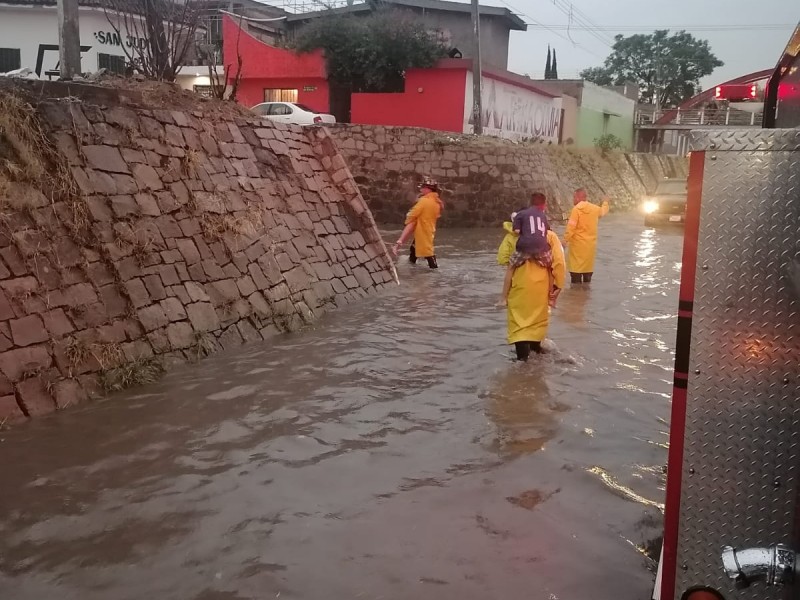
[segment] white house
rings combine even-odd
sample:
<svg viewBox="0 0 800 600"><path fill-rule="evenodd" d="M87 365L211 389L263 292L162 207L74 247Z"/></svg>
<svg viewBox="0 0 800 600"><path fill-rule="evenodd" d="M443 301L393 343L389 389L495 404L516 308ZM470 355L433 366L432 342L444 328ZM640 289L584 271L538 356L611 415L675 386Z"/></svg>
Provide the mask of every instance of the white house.
<svg viewBox="0 0 800 600"><path fill-rule="evenodd" d="M30 68L41 79L57 79L59 74L58 29L56 0L0 0L0 73L22 68ZM99 2L87 2L79 6L79 20L81 51L81 72L88 73L104 68L113 72L124 72L126 60L123 44L130 48L135 44L145 44L146 40L128 35L123 24L120 34L116 33Z"/></svg>
<svg viewBox="0 0 800 600"><path fill-rule="evenodd" d="M58 25L56 0L0 0L0 74L22 68L29 68L41 79L58 79L59 73ZM124 73L127 61L125 46L129 55L136 56L135 47L145 45L148 40L127 32L123 18L114 22L119 32L113 27L99 0L82 0L79 7L79 24L81 47L81 73L92 73L104 68L111 72ZM185 67L177 79L178 84L187 89L207 93L209 84L208 67Z"/></svg>

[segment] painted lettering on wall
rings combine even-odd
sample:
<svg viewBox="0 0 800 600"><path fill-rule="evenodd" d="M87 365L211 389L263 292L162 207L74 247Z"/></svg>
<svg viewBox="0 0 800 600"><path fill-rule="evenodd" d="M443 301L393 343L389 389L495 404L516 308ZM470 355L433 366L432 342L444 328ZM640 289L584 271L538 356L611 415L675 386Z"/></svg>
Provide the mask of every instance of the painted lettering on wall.
<svg viewBox="0 0 800 600"><path fill-rule="evenodd" d="M128 36L123 36L119 33L115 31L99 31L94 33L94 37L102 45L123 46L123 38L124 40L124 45L130 48L139 49L144 49L147 45L147 40L146 38L127 35Z"/></svg>
<svg viewBox="0 0 800 600"><path fill-rule="evenodd" d="M527 89L485 77L482 80L482 103L483 117L482 121L485 134L511 139L538 138L547 141L558 142L561 122L561 109L555 100ZM470 80L467 92L467 103L465 113L465 132L472 131L473 121L471 108L472 96L470 89L472 85Z"/></svg>

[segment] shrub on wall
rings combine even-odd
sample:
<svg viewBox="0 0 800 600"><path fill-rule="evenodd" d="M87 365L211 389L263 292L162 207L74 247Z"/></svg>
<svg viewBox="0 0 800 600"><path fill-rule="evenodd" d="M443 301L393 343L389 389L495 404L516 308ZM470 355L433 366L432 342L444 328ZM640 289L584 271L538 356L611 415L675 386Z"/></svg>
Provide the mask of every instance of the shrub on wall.
<svg viewBox="0 0 800 600"><path fill-rule="evenodd" d="M621 139L617 136L613 134L606 134L594 139L594 146L599 149L604 156L610 151L622 148L623 144Z"/></svg>

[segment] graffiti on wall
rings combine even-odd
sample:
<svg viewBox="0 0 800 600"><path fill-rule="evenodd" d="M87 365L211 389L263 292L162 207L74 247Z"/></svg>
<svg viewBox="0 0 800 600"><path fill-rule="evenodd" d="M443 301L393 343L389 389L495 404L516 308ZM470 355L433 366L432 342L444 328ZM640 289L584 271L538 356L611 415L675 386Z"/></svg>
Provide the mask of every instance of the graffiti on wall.
<svg viewBox="0 0 800 600"><path fill-rule="evenodd" d="M561 123L561 108L559 99L537 94L533 91L487 77L482 77L482 105L484 134L516 140L530 138L558 142ZM464 132L472 132L474 123L472 108L472 78L468 76L466 98Z"/></svg>

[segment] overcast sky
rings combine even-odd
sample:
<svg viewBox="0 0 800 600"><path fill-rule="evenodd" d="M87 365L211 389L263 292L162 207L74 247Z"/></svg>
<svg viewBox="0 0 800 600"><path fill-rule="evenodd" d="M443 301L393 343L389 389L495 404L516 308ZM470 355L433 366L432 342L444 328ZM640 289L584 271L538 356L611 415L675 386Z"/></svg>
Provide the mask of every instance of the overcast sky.
<svg viewBox="0 0 800 600"><path fill-rule="evenodd" d="M702 82L704 89L731 78L774 66L800 18L800 0L670 0L661 2L636 0L507 0L481 0L482 3L509 7L528 24L528 32L511 32L509 70L536 78L543 77L548 43L557 49L559 78L575 78L583 68L600 65L608 54L615 34L651 33L656 28L685 29L700 39L707 39L713 51L725 64ZM571 4L573 17L569 18Z"/></svg>

